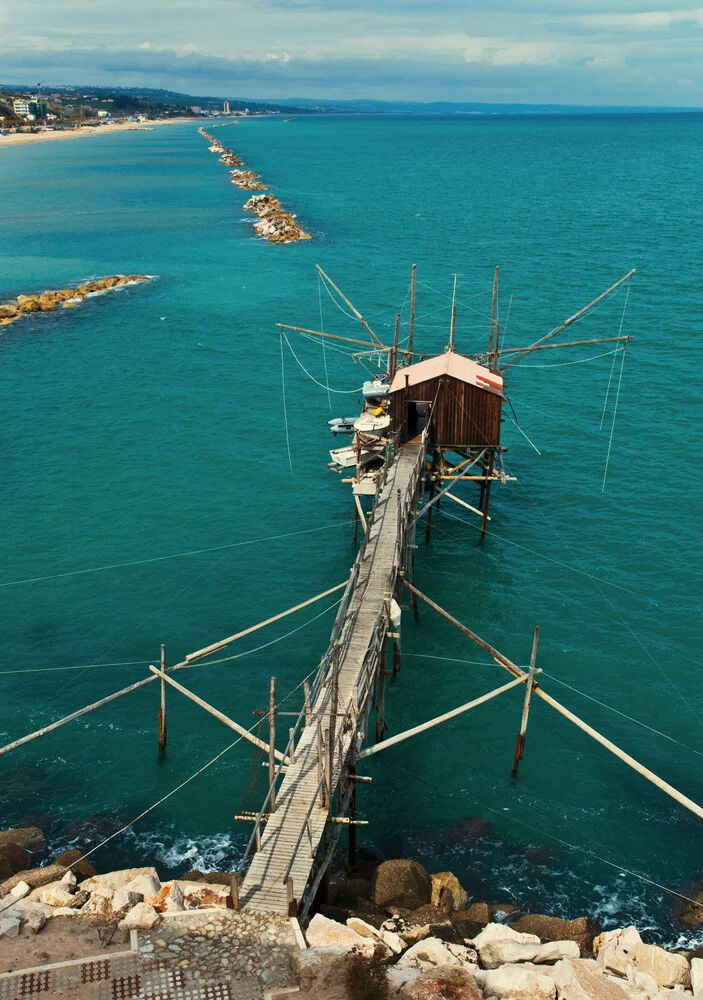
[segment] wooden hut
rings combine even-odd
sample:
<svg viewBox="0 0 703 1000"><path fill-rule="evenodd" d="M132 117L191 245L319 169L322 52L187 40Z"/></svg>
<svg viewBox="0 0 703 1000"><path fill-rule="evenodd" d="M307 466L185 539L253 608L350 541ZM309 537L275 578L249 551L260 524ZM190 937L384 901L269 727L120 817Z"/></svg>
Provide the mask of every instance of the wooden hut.
<svg viewBox="0 0 703 1000"><path fill-rule="evenodd" d="M413 438L427 426L431 445L434 449L469 451L478 448L497 448L500 444L501 411L503 400L503 380L500 374L456 353L449 351L445 353L397 370L389 390L391 425L394 431L400 430L401 443Z"/></svg>

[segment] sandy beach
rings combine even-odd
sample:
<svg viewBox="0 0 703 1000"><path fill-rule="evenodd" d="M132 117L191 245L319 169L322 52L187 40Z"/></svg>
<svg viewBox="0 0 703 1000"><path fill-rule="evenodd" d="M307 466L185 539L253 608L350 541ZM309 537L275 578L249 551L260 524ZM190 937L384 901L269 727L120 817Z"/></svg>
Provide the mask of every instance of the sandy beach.
<svg viewBox="0 0 703 1000"><path fill-rule="evenodd" d="M143 123L126 122L92 127L82 127L65 131L30 133L17 133L0 136L0 149L7 147L39 142L51 141L113 133L123 131L148 131L157 126L203 120L199 118L180 117L174 118L150 121Z"/></svg>

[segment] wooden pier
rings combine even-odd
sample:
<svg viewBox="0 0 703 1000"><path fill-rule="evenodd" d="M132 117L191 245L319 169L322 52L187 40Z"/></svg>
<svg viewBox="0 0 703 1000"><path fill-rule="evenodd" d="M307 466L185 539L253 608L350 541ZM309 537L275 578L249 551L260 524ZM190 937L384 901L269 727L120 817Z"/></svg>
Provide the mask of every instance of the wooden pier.
<svg viewBox="0 0 703 1000"><path fill-rule="evenodd" d="M344 814L353 795L355 776L352 772L359 743L365 739L372 699L376 695L381 735L383 727L383 694L386 676L385 649L391 626L391 604L405 560L408 529L424 467L426 449L423 435L401 446L387 468L384 485L380 488L333 632L331 645L320 666L302 734L286 752L290 763L282 767L285 777L275 793L275 807L261 832L261 822L269 810L271 792L263 806L250 843L258 845L240 891L240 906L261 911L284 913L307 892L307 906L327 869L339 825L351 821Z"/></svg>

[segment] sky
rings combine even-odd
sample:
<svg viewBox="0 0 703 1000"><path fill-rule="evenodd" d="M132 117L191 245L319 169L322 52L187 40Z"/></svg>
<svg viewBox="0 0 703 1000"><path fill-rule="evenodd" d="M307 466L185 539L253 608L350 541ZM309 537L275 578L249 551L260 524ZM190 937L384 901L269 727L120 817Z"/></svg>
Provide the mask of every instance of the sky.
<svg viewBox="0 0 703 1000"><path fill-rule="evenodd" d="M0 0L0 82L11 83L85 84L159 87L192 94L255 99L297 98L355 99L703 107L703 7L687 8L655 0L652 8L643 0L499 0L498 6L488 0L119 0Z"/></svg>

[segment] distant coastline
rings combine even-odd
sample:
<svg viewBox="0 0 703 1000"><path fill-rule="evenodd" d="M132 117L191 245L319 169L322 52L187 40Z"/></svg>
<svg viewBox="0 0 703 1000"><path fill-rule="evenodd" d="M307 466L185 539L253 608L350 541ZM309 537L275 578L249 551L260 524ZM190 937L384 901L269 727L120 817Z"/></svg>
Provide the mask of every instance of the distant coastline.
<svg viewBox="0 0 703 1000"><path fill-rule="evenodd" d="M200 118L192 117L175 117L167 119L157 119L138 124L131 122L125 122L57 131L15 133L0 136L0 149L11 146L24 145L30 143L69 139L94 135L101 135L124 131L148 131L157 126L167 125L188 122L200 121Z"/></svg>

